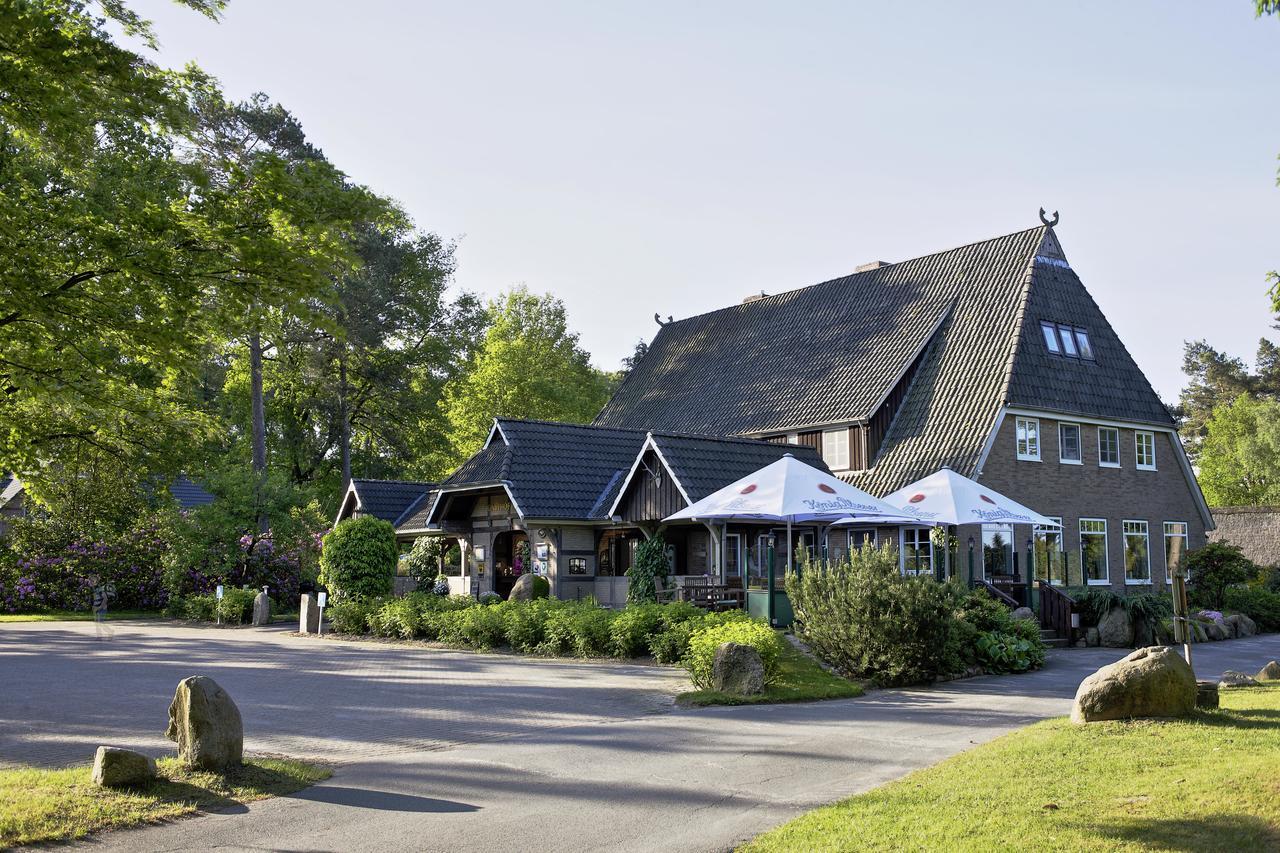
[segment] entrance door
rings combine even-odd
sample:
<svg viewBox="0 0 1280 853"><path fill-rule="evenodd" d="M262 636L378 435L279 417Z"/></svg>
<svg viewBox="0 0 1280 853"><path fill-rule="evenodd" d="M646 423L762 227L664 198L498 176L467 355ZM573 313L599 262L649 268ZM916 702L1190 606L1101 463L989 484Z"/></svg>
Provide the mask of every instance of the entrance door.
<svg viewBox="0 0 1280 853"><path fill-rule="evenodd" d="M527 543L527 535L520 531L509 531L498 534L494 539L492 560L494 576L494 591L505 598L509 595L519 575L532 570L527 554L523 553L522 543Z"/></svg>

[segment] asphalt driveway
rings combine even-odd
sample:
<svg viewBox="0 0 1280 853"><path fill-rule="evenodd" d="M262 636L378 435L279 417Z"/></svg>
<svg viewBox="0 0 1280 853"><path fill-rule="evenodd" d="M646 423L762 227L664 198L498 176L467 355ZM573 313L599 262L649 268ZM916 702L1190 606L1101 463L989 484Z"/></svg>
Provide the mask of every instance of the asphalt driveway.
<svg viewBox="0 0 1280 853"><path fill-rule="evenodd" d="M257 849L300 850L722 850L812 807L877 785L1037 719L1066 713L1080 678L1122 654L1101 649L1054 652L1044 670L1022 676L971 679L928 689L879 691L859 699L797 705L688 710L674 708L673 695L686 687L680 672L658 667L458 653L372 643L295 638L278 631L221 631L139 623L121 626L112 642L95 641L91 623L0 624L0 762L55 765L88 760L98 743L128 745L159 755L171 746L160 736L174 684L187 674L210 674L228 689L245 715L247 749L321 758L339 763L333 779L308 790L227 813L100 837L87 846L109 850ZM1197 647L1197 674L1208 678L1227 668L1255 669L1280 655L1280 635Z"/></svg>

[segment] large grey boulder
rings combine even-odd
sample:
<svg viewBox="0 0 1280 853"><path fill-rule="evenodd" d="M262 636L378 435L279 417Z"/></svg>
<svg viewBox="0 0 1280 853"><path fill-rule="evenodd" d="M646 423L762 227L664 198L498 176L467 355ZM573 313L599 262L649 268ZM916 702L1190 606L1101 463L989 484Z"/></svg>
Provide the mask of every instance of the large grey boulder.
<svg viewBox="0 0 1280 853"><path fill-rule="evenodd" d="M1280 680L1280 661L1272 660L1262 667L1256 677L1257 681L1269 681Z"/></svg>
<svg viewBox="0 0 1280 853"><path fill-rule="evenodd" d="M713 660L712 679L712 689L738 695L754 695L764 692L765 674L763 662L757 650L749 645L727 642L718 646Z"/></svg>
<svg viewBox="0 0 1280 853"><path fill-rule="evenodd" d="M1018 607L1012 611L1011 618L1015 620L1022 620L1035 621L1036 617L1031 609L1027 607Z"/></svg>
<svg viewBox="0 0 1280 853"><path fill-rule="evenodd" d="M1085 642L1088 647L1096 647L1100 645L1100 636L1097 627L1090 626L1085 631Z"/></svg>
<svg viewBox="0 0 1280 853"><path fill-rule="evenodd" d="M1240 638L1253 636L1257 634L1257 625L1251 618L1244 614L1237 613L1226 616L1223 621L1224 625L1230 630L1233 637Z"/></svg>
<svg viewBox="0 0 1280 853"><path fill-rule="evenodd" d="M156 779L156 765L153 759L140 753L125 749L106 746L99 746L96 752L90 781L96 786L114 788L143 786Z"/></svg>
<svg viewBox="0 0 1280 853"><path fill-rule="evenodd" d="M252 619L253 626L262 626L270 624L271 620L271 603L270 598L267 593L267 589L265 586L256 596L254 601Z"/></svg>
<svg viewBox="0 0 1280 853"><path fill-rule="evenodd" d="M1115 607L1102 617L1098 625L1100 645L1104 647L1115 648L1132 648L1134 641L1134 628L1129 614L1122 607Z"/></svg>
<svg viewBox="0 0 1280 853"><path fill-rule="evenodd" d="M1082 681L1075 697L1071 718L1076 723L1147 717L1183 717L1194 710L1197 697L1197 683L1192 669L1174 649L1166 647L1147 647L1133 652L1120 661L1103 667Z"/></svg>
<svg viewBox="0 0 1280 853"><path fill-rule="evenodd" d="M1257 686L1258 682L1252 677L1245 673L1232 670L1228 670L1223 672L1219 680L1220 687L1238 687Z"/></svg>
<svg viewBox="0 0 1280 853"><path fill-rule="evenodd" d="M536 598L545 598L548 593L548 581L540 576L526 572L517 578L508 597L508 601L530 601Z"/></svg>
<svg viewBox="0 0 1280 853"><path fill-rule="evenodd" d="M299 616L299 633L318 633L320 614L316 595L309 593L301 596Z"/></svg>
<svg viewBox="0 0 1280 853"><path fill-rule="evenodd" d="M1227 639L1231 636L1229 631L1225 624L1215 621L1205 621L1201 623L1209 640L1212 641L1219 641Z"/></svg>
<svg viewBox="0 0 1280 853"><path fill-rule="evenodd" d="M239 709L229 695L213 679L203 676L191 676L179 682L169 710L169 723L165 736L178 744L179 757L187 766L220 771L242 764L243 753L243 725Z"/></svg>

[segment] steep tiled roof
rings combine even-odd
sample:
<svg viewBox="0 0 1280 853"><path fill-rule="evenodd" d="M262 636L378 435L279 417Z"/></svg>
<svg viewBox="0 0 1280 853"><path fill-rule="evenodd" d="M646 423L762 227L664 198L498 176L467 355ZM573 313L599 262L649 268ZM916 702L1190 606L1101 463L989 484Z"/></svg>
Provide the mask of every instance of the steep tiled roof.
<svg viewBox="0 0 1280 853"><path fill-rule="evenodd" d="M355 490L362 512L389 522L395 523L410 505L416 501L436 484L428 482L392 480L353 479L351 487Z"/></svg>
<svg viewBox="0 0 1280 853"><path fill-rule="evenodd" d="M1216 529L1208 533L1208 539L1215 542L1220 541L1238 546L1249 559L1261 566L1280 566L1280 506L1236 506L1232 507L1216 507L1211 510Z"/></svg>
<svg viewBox="0 0 1280 853"><path fill-rule="evenodd" d="M428 528L429 515L439 494L439 489L433 489L426 492L414 502L408 506L397 520L393 522L398 532L411 531L418 531Z"/></svg>
<svg viewBox="0 0 1280 853"><path fill-rule="evenodd" d="M721 488L774 462L789 453L801 461L825 471L829 470L815 449L804 446L745 439L693 436L654 432L652 441L691 501L698 501Z"/></svg>

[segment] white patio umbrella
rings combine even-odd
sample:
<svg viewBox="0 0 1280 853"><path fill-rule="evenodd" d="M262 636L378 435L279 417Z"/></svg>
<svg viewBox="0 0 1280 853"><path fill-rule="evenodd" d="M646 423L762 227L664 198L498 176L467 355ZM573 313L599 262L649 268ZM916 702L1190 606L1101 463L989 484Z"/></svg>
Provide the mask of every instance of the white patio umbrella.
<svg viewBox="0 0 1280 853"><path fill-rule="evenodd" d="M899 520L903 513L885 502L818 469L799 461L788 453L778 460L724 487L667 518L663 521L728 519L786 522L788 538L787 569L791 569L792 553L791 524L817 521L829 523L838 519L852 517L858 520Z"/></svg>
<svg viewBox="0 0 1280 853"><path fill-rule="evenodd" d="M891 506L896 514L909 516L919 523L938 525L983 524L991 523L1028 524L1049 527L1062 527L1059 523L995 491L944 467L938 471L887 496L883 501Z"/></svg>

